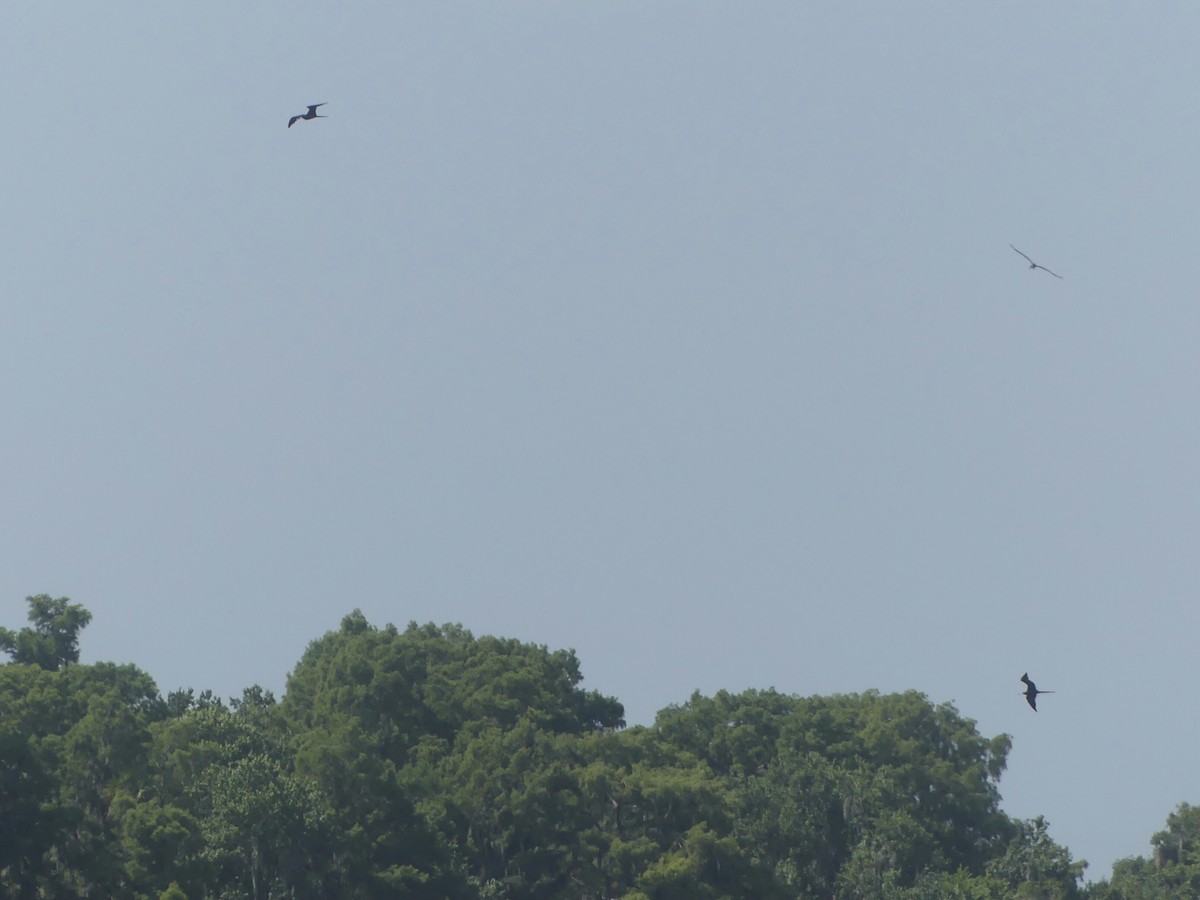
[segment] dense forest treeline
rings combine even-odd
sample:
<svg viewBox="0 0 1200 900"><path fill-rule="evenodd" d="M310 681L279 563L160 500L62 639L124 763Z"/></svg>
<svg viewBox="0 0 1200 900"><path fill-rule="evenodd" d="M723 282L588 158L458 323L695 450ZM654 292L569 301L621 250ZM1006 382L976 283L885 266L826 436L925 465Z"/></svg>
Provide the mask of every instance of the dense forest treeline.
<svg viewBox="0 0 1200 900"><path fill-rule="evenodd" d="M227 702L188 690L161 695L152 679L133 665L79 665L79 635L92 616L78 604L44 595L29 598L29 627L0 630L0 647L12 660L0 668L0 896L16 898L458 898L682 900L713 898L971 898L1179 898L1200 896L1200 809L1182 805L1153 840L1154 858L1121 860L1108 881L1081 887L1083 865L1049 837L1045 820L1017 821L1002 813L997 785L1010 747L1007 735L986 738L950 704L933 705L918 692L800 697L765 691L700 696L660 711L654 726L625 728L621 703L583 688L575 653L471 633L454 625L372 626L357 610L309 647L290 676L282 701L256 686Z"/></svg>

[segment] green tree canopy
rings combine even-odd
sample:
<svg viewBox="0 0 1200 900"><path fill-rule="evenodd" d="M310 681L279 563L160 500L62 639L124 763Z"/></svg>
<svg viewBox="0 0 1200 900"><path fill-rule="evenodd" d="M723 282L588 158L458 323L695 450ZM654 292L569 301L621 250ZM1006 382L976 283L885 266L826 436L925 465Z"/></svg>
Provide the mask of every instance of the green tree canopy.
<svg viewBox="0 0 1200 900"><path fill-rule="evenodd" d="M1010 744L1007 736L982 737L970 719L915 692L802 697L766 690L693 697L660 713L653 727L624 728L621 703L584 688L576 654L507 638L474 635L457 625L372 626L358 610L310 645L289 679L282 701L257 685L224 702L207 691L177 690L163 698L150 676L131 665L78 663L78 633L91 617L82 607L44 596L31 598L30 628L0 633L13 662L0 667L0 896L23 898L117 897L252 900L321 898L443 900L666 900L670 898L912 900L1075 899L1083 864L1050 838L1045 820L1013 821L1001 811L997 786ZM1118 863L1112 880L1088 891L1094 898L1195 897L1200 893L1200 812L1184 804L1152 840L1156 858Z"/></svg>
<svg viewBox="0 0 1200 900"><path fill-rule="evenodd" d="M1200 895L1200 806L1181 803L1167 818L1166 828L1151 837L1152 858L1135 857L1116 861L1111 877L1090 886L1087 896L1091 900L1193 900Z"/></svg>
<svg viewBox="0 0 1200 900"><path fill-rule="evenodd" d="M28 619L33 625L16 632L0 626L0 650L9 654L14 663L36 665L48 670L57 670L79 661L78 634L91 622L92 614L81 605L72 603L65 597L55 599L45 594L25 598L29 606Z"/></svg>
<svg viewBox="0 0 1200 900"><path fill-rule="evenodd" d="M282 710L295 729L308 730L337 721L346 713L358 720L364 730L378 739L381 753L401 765L419 742L428 737L450 741L470 722L490 721L505 729L523 718L536 720L540 726L555 732L575 733L623 726L623 708L618 701L578 687L582 677L578 660L572 651L550 651L543 646L490 637L478 638L459 626L410 625L401 633L392 624L380 629L370 625L358 609L343 619L340 629L312 642L289 679Z"/></svg>

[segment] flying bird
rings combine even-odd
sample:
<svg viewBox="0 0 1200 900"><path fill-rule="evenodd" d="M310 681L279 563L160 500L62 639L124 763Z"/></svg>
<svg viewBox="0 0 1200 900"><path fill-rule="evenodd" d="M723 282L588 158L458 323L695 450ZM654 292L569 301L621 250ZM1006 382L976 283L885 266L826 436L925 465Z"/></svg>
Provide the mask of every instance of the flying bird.
<svg viewBox="0 0 1200 900"><path fill-rule="evenodd" d="M1025 254L1010 244L1012 249L1023 257L1030 263L1029 268L1032 269L1041 269L1047 272L1057 278L1062 279L1062 276L1058 275L1047 268L1036 263Z"/></svg>
<svg viewBox="0 0 1200 900"><path fill-rule="evenodd" d="M297 121L302 119L307 120L326 116L318 115L316 111L321 106L326 105L326 102L313 105L309 105L306 114L292 116L289 121L288 125L289 129Z"/></svg>
<svg viewBox="0 0 1200 900"><path fill-rule="evenodd" d="M1028 703L1035 712L1037 711L1036 700L1038 694L1053 693L1056 691L1045 691L1037 689L1036 684L1028 678L1028 674L1026 673L1021 676L1021 680L1027 687L1024 695Z"/></svg>

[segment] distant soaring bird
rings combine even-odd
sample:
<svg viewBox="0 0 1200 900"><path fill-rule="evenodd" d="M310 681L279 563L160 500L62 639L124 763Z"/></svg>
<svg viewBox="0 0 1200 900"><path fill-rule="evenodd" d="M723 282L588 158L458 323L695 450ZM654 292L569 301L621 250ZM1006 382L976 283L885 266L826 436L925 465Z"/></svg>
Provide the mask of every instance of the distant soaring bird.
<svg viewBox="0 0 1200 900"><path fill-rule="evenodd" d="M1013 249L1027 259L1030 259L1030 269L1039 269L1045 272L1049 272L1057 278L1063 277L1056 272L1052 272L1043 265L1039 265L1033 262L1033 260L1025 256L1025 254L1018 250L1011 244L1007 245L1014 248ZM312 113L312 107L308 107L308 112ZM309 118L306 114L305 119Z"/></svg>
<svg viewBox="0 0 1200 900"><path fill-rule="evenodd" d="M1038 690L1034 682L1029 679L1027 673L1024 673L1020 680L1026 684L1027 688L1024 695L1028 703L1035 712L1037 711L1036 700L1038 694L1053 693L1056 691L1046 691Z"/></svg>
<svg viewBox="0 0 1200 900"><path fill-rule="evenodd" d="M319 115L316 112L317 108L326 104L325 102L313 105L309 105L307 113L302 115L296 115L291 117L288 124L289 129L300 119L308 120L320 117L328 117Z"/></svg>

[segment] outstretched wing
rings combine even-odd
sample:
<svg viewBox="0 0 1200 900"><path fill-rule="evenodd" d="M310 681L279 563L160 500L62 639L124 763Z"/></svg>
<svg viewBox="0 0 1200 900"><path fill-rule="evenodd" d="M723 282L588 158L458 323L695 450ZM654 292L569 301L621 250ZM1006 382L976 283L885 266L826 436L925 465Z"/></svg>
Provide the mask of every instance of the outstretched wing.
<svg viewBox="0 0 1200 900"><path fill-rule="evenodd" d="M308 106L308 113L315 115L316 109L326 104L325 102L317 104Z"/></svg>
<svg viewBox="0 0 1200 900"><path fill-rule="evenodd" d="M1061 279L1063 277L1045 267L1038 264L1034 264L1034 267L1040 269L1047 272L1057 278Z"/></svg>
<svg viewBox="0 0 1200 900"><path fill-rule="evenodd" d="M296 115L291 117L288 123L288 128L292 127L296 121L302 118L302 116Z"/></svg>
<svg viewBox="0 0 1200 900"><path fill-rule="evenodd" d="M1020 680L1030 688L1036 689L1035 684L1029 680L1027 673L1026 673L1021 676Z"/></svg>
<svg viewBox="0 0 1200 900"><path fill-rule="evenodd" d="M1028 703L1035 712L1037 711L1036 702L1036 695L1032 692L1028 694L1027 693L1026 698Z"/></svg>
<svg viewBox="0 0 1200 900"><path fill-rule="evenodd" d="M1025 254L1014 246L1010 244L1010 247L1016 252L1030 262L1031 265L1036 265L1031 258L1030 258Z"/></svg>

